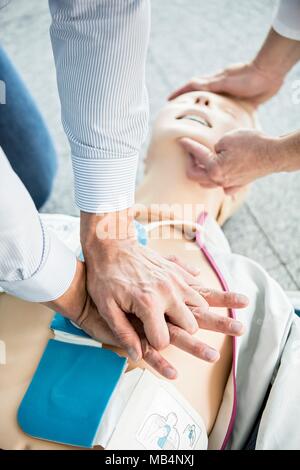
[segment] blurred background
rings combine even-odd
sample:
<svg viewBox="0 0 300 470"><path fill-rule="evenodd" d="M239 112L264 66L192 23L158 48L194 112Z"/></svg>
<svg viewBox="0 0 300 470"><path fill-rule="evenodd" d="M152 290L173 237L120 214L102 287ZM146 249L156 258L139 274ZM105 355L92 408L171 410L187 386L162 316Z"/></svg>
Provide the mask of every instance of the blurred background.
<svg viewBox="0 0 300 470"><path fill-rule="evenodd" d="M235 62L242 62L251 59L261 45L271 24L276 4L275 0L160 0L152 0L152 29L150 47L148 55L148 87L150 99L152 121L168 95L173 89L195 75L208 74ZM72 176L68 144L60 121L60 108L56 84L54 64L49 35L50 18L47 0L13 0L0 11L0 41L15 64L40 108L52 135L59 157L59 169L52 195L42 211L77 215L78 211L74 203ZM247 203L225 226L225 231L234 251L250 257L261 263L284 288L291 290L300 289L300 172L292 174L273 175L258 181L254 184ZM259 111L259 116L263 129L274 136L300 129L300 104L293 103L292 82L300 78L300 64L293 69L280 93ZM142 164L139 171L139 179L142 172Z"/></svg>

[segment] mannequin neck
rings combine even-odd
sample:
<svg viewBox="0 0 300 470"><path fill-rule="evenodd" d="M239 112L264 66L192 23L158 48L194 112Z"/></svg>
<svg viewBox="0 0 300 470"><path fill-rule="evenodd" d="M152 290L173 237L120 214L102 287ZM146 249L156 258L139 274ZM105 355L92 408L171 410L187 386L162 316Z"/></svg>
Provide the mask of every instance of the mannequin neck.
<svg viewBox="0 0 300 470"><path fill-rule="evenodd" d="M157 145L151 144L147 157L147 166L145 175L143 180L137 189L136 194L136 203L145 207L152 213L160 212L166 215L170 212L170 218L187 218L194 223L200 212L205 211L209 213L212 217L216 218L219 212L220 206L224 198L224 193L221 188L207 189L199 185L198 183L187 178L186 173L186 153L176 145L172 146L168 145Z"/></svg>

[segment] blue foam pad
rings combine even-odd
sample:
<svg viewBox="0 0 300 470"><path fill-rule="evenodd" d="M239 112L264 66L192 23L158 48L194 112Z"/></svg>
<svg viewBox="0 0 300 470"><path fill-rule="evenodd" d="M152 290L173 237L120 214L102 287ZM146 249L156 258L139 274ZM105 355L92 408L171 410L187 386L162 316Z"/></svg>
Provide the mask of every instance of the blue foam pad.
<svg viewBox="0 0 300 470"><path fill-rule="evenodd" d="M70 344L50 339L31 383L20 406L18 413L18 422L23 431L31 436L50 441L88 448L92 447L100 422L113 392L117 385L126 365L126 359L109 350L94 347Z"/></svg>
<svg viewBox="0 0 300 470"><path fill-rule="evenodd" d="M51 329L60 331L74 335L81 337L87 338L91 337L81 329L78 328L74 326L71 322L71 321L64 317L59 313L56 313L53 318L51 323L50 326Z"/></svg>

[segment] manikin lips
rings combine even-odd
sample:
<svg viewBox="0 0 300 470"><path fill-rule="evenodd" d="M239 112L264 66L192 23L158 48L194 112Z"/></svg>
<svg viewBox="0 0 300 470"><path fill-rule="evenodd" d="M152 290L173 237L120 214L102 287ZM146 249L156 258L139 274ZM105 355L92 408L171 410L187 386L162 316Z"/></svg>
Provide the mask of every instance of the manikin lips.
<svg viewBox="0 0 300 470"><path fill-rule="evenodd" d="M179 119L187 119L193 121L210 128L212 127L210 123L203 117L198 116L200 115L190 114L189 114L176 118Z"/></svg>

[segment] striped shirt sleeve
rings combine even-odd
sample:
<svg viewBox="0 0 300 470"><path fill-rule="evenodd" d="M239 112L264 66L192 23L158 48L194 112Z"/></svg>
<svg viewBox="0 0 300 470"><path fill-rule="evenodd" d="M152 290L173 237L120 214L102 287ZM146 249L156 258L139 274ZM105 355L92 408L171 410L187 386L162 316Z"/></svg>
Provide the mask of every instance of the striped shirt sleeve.
<svg viewBox="0 0 300 470"><path fill-rule="evenodd" d="M28 301L43 302L54 300L64 294L69 287L74 277L76 269L76 257L69 249L44 227L30 195L21 181L14 172L0 148L0 236L0 287L10 294Z"/></svg>
<svg viewBox="0 0 300 470"><path fill-rule="evenodd" d="M74 174L76 203L82 211L94 213L103 213L122 210L131 206L134 201L135 180L140 148L146 136L148 125L148 98L145 83L145 67L150 25L150 0L49 0L52 22L50 31L57 73L57 79L62 111L62 122L70 144Z"/></svg>

